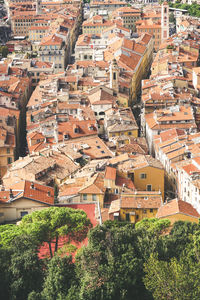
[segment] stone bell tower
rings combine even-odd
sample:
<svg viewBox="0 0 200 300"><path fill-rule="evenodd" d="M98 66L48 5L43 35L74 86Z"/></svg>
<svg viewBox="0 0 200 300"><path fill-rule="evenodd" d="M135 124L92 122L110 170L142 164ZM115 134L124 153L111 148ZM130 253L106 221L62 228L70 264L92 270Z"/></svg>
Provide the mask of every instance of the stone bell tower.
<svg viewBox="0 0 200 300"><path fill-rule="evenodd" d="M115 89L113 90L118 91L119 75L119 69L116 59L113 59L111 63L110 64L110 88Z"/></svg>
<svg viewBox="0 0 200 300"><path fill-rule="evenodd" d="M169 38L169 6L167 2L166 1L162 3L161 10L161 43L165 42L165 40Z"/></svg>
<svg viewBox="0 0 200 300"><path fill-rule="evenodd" d="M41 6L41 0L36 0L36 15L40 15L42 13Z"/></svg>

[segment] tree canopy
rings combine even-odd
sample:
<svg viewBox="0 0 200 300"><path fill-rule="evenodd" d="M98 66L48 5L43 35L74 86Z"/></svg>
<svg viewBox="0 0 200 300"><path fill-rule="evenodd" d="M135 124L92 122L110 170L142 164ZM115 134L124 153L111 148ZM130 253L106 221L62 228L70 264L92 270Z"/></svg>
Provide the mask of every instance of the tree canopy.
<svg viewBox="0 0 200 300"><path fill-rule="evenodd" d="M179 2L181 1L176 1L175 3L169 2L169 6L174 8L183 9L187 10L189 14L190 15L196 17L200 17L200 5L195 2L190 5L191 4L183 3Z"/></svg>
<svg viewBox="0 0 200 300"><path fill-rule="evenodd" d="M105 300L145 300L158 299L181 300L192 299L196 300L200 298L200 290L199 286L200 274L200 224L180 221L171 226L169 220L145 219L135 225L126 222L108 221L101 226L99 225L89 231L88 238L88 245L80 248L75 258L69 255L68 246L60 251L52 251L52 256L40 260L38 254L39 245L44 241L56 245L56 238L65 235L67 243L73 240L80 241L85 237L91 225L84 212L71 209L64 209L58 207L36 212L24 217L19 225L6 225L0 226L0 260L1 268L0 293L4 299L13 300L55 300Z"/></svg>
<svg viewBox="0 0 200 300"><path fill-rule="evenodd" d="M36 211L23 217L19 225L5 225L1 226L0 231L0 242L5 246L9 246L11 242L14 238L23 234L30 235L35 242L38 246L45 242L48 244L50 256L53 257L53 255L58 249L58 242L60 237L65 238L65 243L77 242L81 242L86 238L88 230L92 225L85 212L81 210L63 207L52 207L37 211ZM56 245L53 248L52 245Z"/></svg>

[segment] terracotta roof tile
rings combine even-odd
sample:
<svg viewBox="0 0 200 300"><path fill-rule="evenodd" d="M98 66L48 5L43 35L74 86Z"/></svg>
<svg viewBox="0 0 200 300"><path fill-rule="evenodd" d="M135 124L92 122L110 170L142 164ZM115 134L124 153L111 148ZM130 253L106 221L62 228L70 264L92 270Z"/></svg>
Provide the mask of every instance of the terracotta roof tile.
<svg viewBox="0 0 200 300"><path fill-rule="evenodd" d="M184 214L198 218L200 217L199 213L193 207L190 203L185 202L181 200L180 200L175 199L171 201L167 203L166 203L160 207L157 213L157 217L160 218L161 218L169 216L180 213Z"/></svg>
<svg viewBox="0 0 200 300"><path fill-rule="evenodd" d="M116 169L108 166L106 168L105 175L105 179L111 180L115 181L116 179Z"/></svg>

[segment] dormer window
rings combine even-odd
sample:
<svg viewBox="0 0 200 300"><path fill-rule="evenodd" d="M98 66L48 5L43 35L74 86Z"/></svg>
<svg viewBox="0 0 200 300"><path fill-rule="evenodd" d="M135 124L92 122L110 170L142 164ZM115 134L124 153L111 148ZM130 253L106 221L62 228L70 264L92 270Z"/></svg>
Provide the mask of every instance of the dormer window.
<svg viewBox="0 0 200 300"><path fill-rule="evenodd" d="M68 134L64 134L64 139L67 140L69 139L69 135Z"/></svg>
<svg viewBox="0 0 200 300"><path fill-rule="evenodd" d="M79 129L80 128L76 127L75 126L74 133L79 133Z"/></svg>

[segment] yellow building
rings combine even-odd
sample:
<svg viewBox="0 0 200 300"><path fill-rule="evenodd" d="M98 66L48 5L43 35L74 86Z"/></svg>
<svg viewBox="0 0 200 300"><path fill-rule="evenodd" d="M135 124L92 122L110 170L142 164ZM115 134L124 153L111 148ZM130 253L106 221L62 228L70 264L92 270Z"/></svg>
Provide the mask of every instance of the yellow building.
<svg viewBox="0 0 200 300"><path fill-rule="evenodd" d="M104 125L106 134L109 139L110 139L121 136L134 137L138 137L138 127L136 121L132 112L130 108L121 108L117 109L114 109L107 112L106 113L104 121Z"/></svg>
<svg viewBox="0 0 200 300"><path fill-rule="evenodd" d="M87 20L83 22L82 27L83 34L101 34L104 30L112 25L113 25L113 23L112 21L108 21L104 20L101 16L97 15L95 16L94 16L90 19Z"/></svg>
<svg viewBox="0 0 200 300"><path fill-rule="evenodd" d="M121 193L132 193L136 190L135 189L134 185L131 179L126 177L123 177L119 174L118 173L117 169L109 166L107 166L105 172L104 181L104 185L106 188L106 193L104 201L104 207L109 207L113 199L117 199L118 195L121 195Z"/></svg>
<svg viewBox="0 0 200 300"><path fill-rule="evenodd" d="M162 195L163 200L164 198L164 169L161 163L157 160L149 155L138 155L118 165L118 170L122 172L123 173L127 174L128 177L131 178L134 184L136 189L140 191L160 191Z"/></svg>
<svg viewBox="0 0 200 300"><path fill-rule="evenodd" d="M99 202L101 207L103 207L106 188L104 187L103 174L101 174L99 173L94 176L86 183L84 187L80 189L78 193L80 196L80 202Z"/></svg>
<svg viewBox="0 0 200 300"><path fill-rule="evenodd" d="M148 34L144 33L136 40L131 40L123 37L121 40L114 41L104 52L104 60L108 62L112 61L110 64L110 68L109 72L110 76L110 87L116 90L117 95L120 95L119 99L119 103L126 107L127 103L127 99L126 95L130 96L129 97L128 105L131 106L136 99L141 89L141 80L147 77L150 70L150 68L153 58L153 52L154 44L152 36ZM125 95L125 97L121 96L120 94ZM117 57L116 53L120 53Z"/></svg>
<svg viewBox="0 0 200 300"><path fill-rule="evenodd" d="M43 37L47 36L49 33L49 26L31 26L29 30L28 36L29 35L28 39L32 42L37 42L41 41Z"/></svg>
<svg viewBox="0 0 200 300"><path fill-rule="evenodd" d="M127 7L123 7L116 10L112 13L112 18L118 20L120 19L122 21L123 27L133 30L135 29L135 22L139 20L141 17L141 11L137 9L135 9L131 7L125 6Z"/></svg>
<svg viewBox="0 0 200 300"><path fill-rule="evenodd" d="M199 223L199 218L200 216L196 209L194 209L194 208L191 204L181 200L175 199L171 200L171 201L166 203L160 207L157 213L156 217L162 219L169 219L171 223L172 224L177 221L187 221L192 222Z"/></svg>
<svg viewBox="0 0 200 300"><path fill-rule="evenodd" d="M55 73L57 72L64 71L67 61L67 56L66 45L63 39L59 37L56 35L51 35L43 38L39 45L38 52L39 57L38 58L40 61L45 62L54 63L54 69Z"/></svg>
<svg viewBox="0 0 200 300"><path fill-rule="evenodd" d="M135 69L132 77L130 89L130 97L129 106L137 97L137 96L141 89L141 83L142 79L146 78L150 69L151 64L153 60L153 54L154 42L151 35L145 34L143 36L142 34L141 42L143 42L145 44L146 48L141 58L140 62L136 68Z"/></svg>
<svg viewBox="0 0 200 300"><path fill-rule="evenodd" d="M120 199L112 201L108 212L110 221L111 220L128 221L128 222L135 223L140 221L145 218L154 218L156 215L158 210L162 203L162 196L157 193L149 195L144 193L145 194L138 194L136 193L131 195L131 194L127 196L122 194L120 197Z"/></svg>
<svg viewBox="0 0 200 300"><path fill-rule="evenodd" d="M1 121L0 134L0 180L4 176L7 171L9 165L13 162L14 162L16 153L15 152L16 149L19 144L20 133L19 122L19 117L20 113L18 110L9 108L1 107L0 110Z"/></svg>
<svg viewBox="0 0 200 300"><path fill-rule="evenodd" d="M154 46L156 51L158 51L159 48L161 43L162 38L161 33L162 32L161 23L159 22L155 23L151 20L147 19L149 20L141 20L136 22L136 26L138 34L141 34L145 32L152 35L154 39Z"/></svg>
<svg viewBox="0 0 200 300"><path fill-rule="evenodd" d="M15 146L11 145L10 146L6 145L2 147L0 147L0 178L2 178L5 174L7 171L9 164L11 164L15 159ZM13 137L15 140L14 136Z"/></svg>
<svg viewBox="0 0 200 300"><path fill-rule="evenodd" d="M5 190L2 186L0 193L0 223L10 222L14 221L19 220L25 215L30 213L36 210L40 210L55 204L54 203L54 189L46 186L28 181L22 181L14 185L10 186L10 189Z"/></svg>

